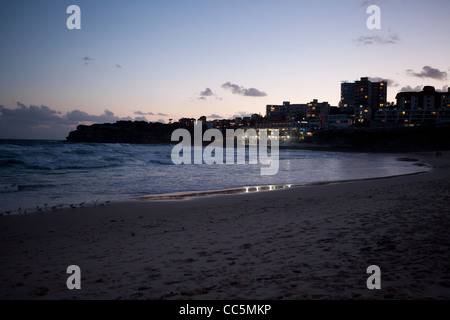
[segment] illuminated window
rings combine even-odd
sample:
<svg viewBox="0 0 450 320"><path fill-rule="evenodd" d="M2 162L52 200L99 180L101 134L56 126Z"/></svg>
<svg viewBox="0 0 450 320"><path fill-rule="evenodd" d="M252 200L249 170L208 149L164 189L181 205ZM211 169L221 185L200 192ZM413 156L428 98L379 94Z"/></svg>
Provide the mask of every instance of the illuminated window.
<svg viewBox="0 0 450 320"><path fill-rule="evenodd" d="M348 107L348 105L346 104L344 104L344 107Z"/></svg>
<svg viewBox="0 0 450 320"><path fill-rule="evenodd" d="M380 104L380 107L384 107L384 104Z"/></svg>
<svg viewBox="0 0 450 320"><path fill-rule="evenodd" d="M379 84L382 86L384 86L384 83Z"/></svg>
<svg viewBox="0 0 450 320"><path fill-rule="evenodd" d="M366 95L365 98L366 99L369 97Z"/></svg>

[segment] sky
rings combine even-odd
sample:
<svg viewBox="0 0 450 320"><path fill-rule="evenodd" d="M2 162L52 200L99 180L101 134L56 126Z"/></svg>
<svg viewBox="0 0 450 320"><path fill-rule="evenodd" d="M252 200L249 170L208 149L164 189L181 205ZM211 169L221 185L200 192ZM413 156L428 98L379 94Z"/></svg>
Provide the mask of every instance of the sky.
<svg viewBox="0 0 450 320"><path fill-rule="evenodd" d="M266 104L305 103L316 99L338 105L341 81L355 81L362 77L389 80L388 101L394 101L397 93L406 90L419 90L425 85L433 85L439 90L446 90L450 80L450 43L447 36L450 25L450 0L381 0L375 1L347 0L343 1L327 0L304 1L300 0L135 0L131 1L79 0L1 0L0 5L0 139L63 139L79 124L114 122L122 119L166 122L184 117L230 118L257 113L265 114ZM381 30L372 30L367 27L369 5L379 5L381 12ZM66 12L69 5L77 5L81 10L81 29L68 30L66 21L72 16Z"/></svg>

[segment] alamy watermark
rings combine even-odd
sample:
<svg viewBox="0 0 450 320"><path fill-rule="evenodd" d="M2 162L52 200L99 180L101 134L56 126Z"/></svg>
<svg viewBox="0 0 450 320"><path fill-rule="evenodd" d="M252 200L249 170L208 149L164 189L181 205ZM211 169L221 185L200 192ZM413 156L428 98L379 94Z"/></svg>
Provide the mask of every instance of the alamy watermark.
<svg viewBox="0 0 450 320"><path fill-rule="evenodd" d="M367 9L367 14L371 14L366 23L368 29L371 30L380 30L381 28L381 10L379 6L375 5L370 5Z"/></svg>
<svg viewBox="0 0 450 320"><path fill-rule="evenodd" d="M79 266L75 265L72 265L67 268L67 274L70 274L66 282L66 285L69 290L81 290L81 270ZM366 285L369 290L381 290L381 270L379 266L375 265L372 265L367 268L367 274L370 274L366 282Z"/></svg>
<svg viewBox="0 0 450 320"><path fill-rule="evenodd" d="M372 265L367 268L367 274L371 274L371 275L367 280L366 284L368 289L371 290L381 290L381 271L380 267L375 265Z"/></svg>
<svg viewBox="0 0 450 320"><path fill-rule="evenodd" d="M66 25L69 30L81 30L81 8L77 5L71 5L67 8L66 13L71 15L67 18ZM371 16L367 20L366 25L369 30L381 30L381 8L377 5L370 5L365 12Z"/></svg>
<svg viewBox="0 0 450 320"><path fill-rule="evenodd" d="M66 13L71 15L67 18L66 25L69 30L75 30L73 29L80 30L81 28L81 10L79 6L75 5L72 5L67 8Z"/></svg>
<svg viewBox="0 0 450 320"><path fill-rule="evenodd" d="M72 265L68 267L66 272L67 274L71 274L68 278L66 282L66 285L69 290L81 290L81 270L79 266L75 265Z"/></svg>
<svg viewBox="0 0 450 320"><path fill-rule="evenodd" d="M262 176L277 175L279 168L279 132L276 130L272 130L269 137L269 130L265 129L248 129L244 131L243 129L227 129L224 137L222 132L217 129L208 129L203 135L202 122L197 122L194 127L194 137L192 140L191 133L186 129L178 129L173 132L171 138L172 142L180 142L173 149L171 155L172 162L177 165L186 164L205 164L209 165L218 164L224 164L224 148L226 152L225 157L225 164L229 165L234 164L244 164L261 165L260 171ZM209 142L211 143L203 149L203 142ZM248 148L248 164L246 158Z"/></svg>

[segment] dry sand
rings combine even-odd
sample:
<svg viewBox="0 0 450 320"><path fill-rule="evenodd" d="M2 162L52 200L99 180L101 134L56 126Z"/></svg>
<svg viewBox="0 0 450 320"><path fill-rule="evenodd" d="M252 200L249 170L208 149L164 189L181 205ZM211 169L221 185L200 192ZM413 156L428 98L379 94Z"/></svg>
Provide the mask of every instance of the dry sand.
<svg viewBox="0 0 450 320"><path fill-rule="evenodd" d="M414 154L436 169L430 173L385 179L293 188L259 193L205 197L182 201L151 202L135 201L111 204L106 206L63 210L32 215L0 217L0 298L5 299L450 299L450 157L446 154L438 159L429 154ZM81 267L81 290L69 291L66 286L66 267L74 264ZM366 268L377 264L381 269L382 290L368 290Z"/></svg>

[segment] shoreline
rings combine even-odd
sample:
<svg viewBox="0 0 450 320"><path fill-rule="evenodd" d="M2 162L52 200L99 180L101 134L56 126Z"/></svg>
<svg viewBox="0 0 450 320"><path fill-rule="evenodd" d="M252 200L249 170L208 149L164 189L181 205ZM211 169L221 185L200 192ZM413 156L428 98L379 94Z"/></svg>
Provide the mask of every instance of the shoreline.
<svg viewBox="0 0 450 320"><path fill-rule="evenodd" d="M108 205L112 202L141 201L161 201L184 200L195 197L201 197L221 195L258 192L275 191L286 188L326 184L368 180L389 178L406 175L423 173L427 171L417 171L412 173L396 174L388 176L357 178L338 180L328 180L283 184L245 185L227 188L223 188L203 190L193 190L177 191L165 193L158 193L124 197L118 195L111 197L104 196L94 200L79 199L71 201L48 203L45 200L40 203L36 203L36 207L32 206L25 207L17 205L15 209L4 210L0 212L0 216L38 214L42 213L57 212L67 209L74 209L84 207L95 207ZM393 154L386 153L385 156L396 157L395 161L404 162L410 162L411 166L424 167L430 167L421 160L417 153L403 153ZM361 153L359 152L343 152L346 153ZM316 151L310 150L314 152L326 152L324 151Z"/></svg>
<svg viewBox="0 0 450 320"><path fill-rule="evenodd" d="M136 201L116 202L100 207L85 207L31 215L0 216L0 299L173 299L177 300L204 299L216 300L245 299L267 300L338 299L450 299L450 239L448 233L450 214L446 204L450 202L450 156L438 158L428 154L409 154L432 166L434 170L423 174L284 189L273 192L244 193L220 197L199 197L184 201ZM82 290L70 291L65 287L68 265L79 265L82 271ZM366 287L368 265L379 265L382 271L382 290L370 291Z"/></svg>
<svg viewBox="0 0 450 320"><path fill-rule="evenodd" d="M379 180L388 179L418 175L430 173L432 169L428 171L422 171L404 174L395 175L378 177L345 180L327 181L310 182L298 184L271 185L251 186L212 190L194 191L189 191L159 194L151 194L129 199L130 200L135 200L144 202L161 201L183 201L196 198L220 196L266 192L280 191L281 190L291 188L298 188L314 186L320 186L347 183Z"/></svg>
<svg viewBox="0 0 450 320"><path fill-rule="evenodd" d="M197 198L218 196L225 195L244 194L263 192L271 192L286 189L304 187L356 182L369 181L384 179L391 179L405 176L426 174L433 171L433 165L424 161L423 157L429 160L430 155L429 152L415 153L403 153L399 152L399 155L403 155L403 157L397 158L396 161L407 162L414 162L414 166L425 167L430 170L395 175L376 177L356 179L325 181L320 181L300 183L284 184L261 185L243 186L230 188L194 191L186 191L156 194L150 194L127 199L133 201L151 202L154 201L183 201ZM413 155L420 159L409 157ZM427 153L427 157L423 155Z"/></svg>
<svg viewBox="0 0 450 320"><path fill-rule="evenodd" d="M424 174L432 171L432 166L421 160L419 154L398 153L403 157L398 157L395 161L408 162L415 166L428 168L430 170L385 176L339 180L317 181L300 183L282 184L254 185L234 187L230 188L173 192L157 194L150 194L119 199L112 199L101 201L97 200L93 202L82 201L80 204L72 203L68 203L53 205L45 205L37 209L24 208L20 210L13 210L6 212L1 212L0 217L5 216L39 214L43 214L53 212L59 212L62 210L73 210L79 208L102 207L114 203L134 201L182 201L194 198L218 196L222 195L245 194L259 192L268 192L277 191L288 188L293 188L343 183L348 183L362 181L369 181L383 179L387 179L411 175ZM411 155L417 155L413 159Z"/></svg>

